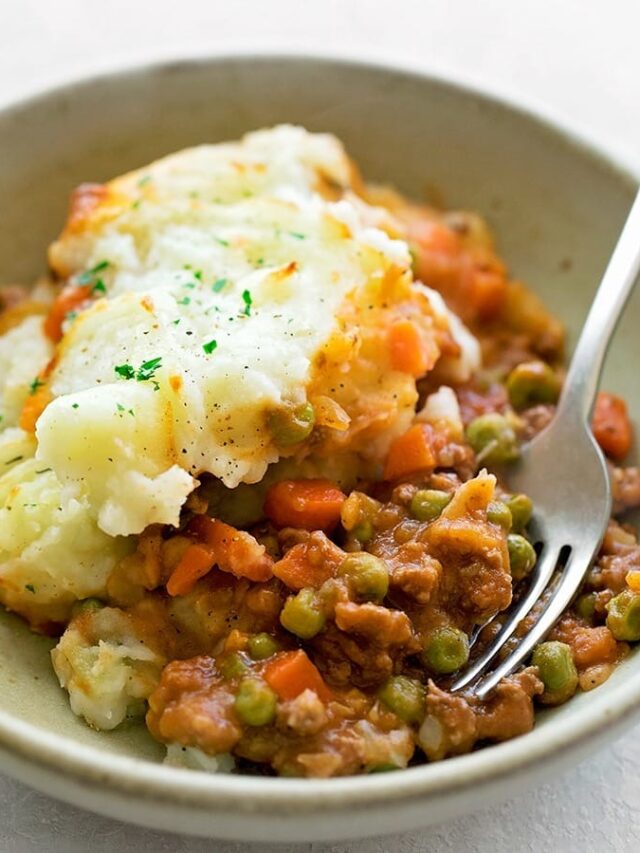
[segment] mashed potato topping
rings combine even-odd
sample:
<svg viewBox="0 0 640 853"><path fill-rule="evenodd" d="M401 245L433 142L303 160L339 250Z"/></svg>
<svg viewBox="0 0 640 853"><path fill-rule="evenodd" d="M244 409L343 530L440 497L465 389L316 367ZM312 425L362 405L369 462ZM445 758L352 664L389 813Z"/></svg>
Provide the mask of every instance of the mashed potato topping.
<svg viewBox="0 0 640 853"><path fill-rule="evenodd" d="M319 430L312 441L294 449L298 456L336 451L377 460L390 442L410 424L417 397L415 378L408 369L391 369L386 338L392 322L414 321L425 352L424 372L436 363L447 339L459 370L468 370L476 355L473 338L450 326L446 308L412 279L408 245L371 223L385 218L363 202L348 200L357 185L354 169L334 137L309 134L298 128L282 127L248 135L241 143L191 149L78 196L65 232L49 254L54 270L75 286L91 285L95 301L64 322L64 335L46 382L53 399L37 422L38 461L52 468L62 483L78 488L96 514L100 529L111 535L139 533L152 523L177 524L181 507L204 471L214 475L228 487L260 481L269 465L292 451L282 447L268 422L271 413L312 400Z"/></svg>

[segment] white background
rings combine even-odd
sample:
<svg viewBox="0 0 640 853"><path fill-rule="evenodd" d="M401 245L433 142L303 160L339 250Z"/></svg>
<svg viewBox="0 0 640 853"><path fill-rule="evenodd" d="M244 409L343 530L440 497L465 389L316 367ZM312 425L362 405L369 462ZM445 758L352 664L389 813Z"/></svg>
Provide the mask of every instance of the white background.
<svg viewBox="0 0 640 853"><path fill-rule="evenodd" d="M0 0L0 105L73 76L141 60L254 47L350 53L447 72L542 106L618 155L640 173L640 0L323 0L9 0ZM278 851L344 851L350 853L477 851L484 853L515 853L545 850L588 853L632 851L640 841L640 731L638 727L619 742L548 785L500 806L421 833L345 844L281 846ZM223 844L152 832L97 817L58 803L0 776L0 851L8 853L112 853L201 853L212 850L228 853L247 850L248 845Z"/></svg>

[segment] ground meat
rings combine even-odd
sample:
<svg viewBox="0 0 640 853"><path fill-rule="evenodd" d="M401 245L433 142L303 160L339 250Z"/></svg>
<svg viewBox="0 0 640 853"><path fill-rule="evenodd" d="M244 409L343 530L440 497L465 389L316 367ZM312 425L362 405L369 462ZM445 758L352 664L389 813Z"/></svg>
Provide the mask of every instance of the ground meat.
<svg viewBox="0 0 640 853"><path fill-rule="evenodd" d="M284 730L291 730L300 735L316 734L327 724L328 718L325 706L314 691L306 689L296 698L281 704L278 709L277 725Z"/></svg>
<svg viewBox="0 0 640 853"><path fill-rule="evenodd" d="M385 648L373 644L366 638L349 634L339 630L335 625L329 624L326 630L313 639L313 647L317 664L330 684L342 686L355 685L361 689L365 689L382 684L396 670L396 662L400 662L405 657L405 652L401 647Z"/></svg>
<svg viewBox="0 0 640 853"><path fill-rule="evenodd" d="M429 602L438 586L442 571L442 565L438 560L427 554L421 548L421 555L419 561L406 558L410 549L406 546L399 552L400 558L394 560L391 566L390 582L392 586L400 590L419 604L424 605Z"/></svg>
<svg viewBox="0 0 640 853"><path fill-rule="evenodd" d="M411 621L405 612L393 610L371 603L357 604L353 602L341 602L336 605L335 612L335 621L338 628L344 632L358 634L368 639L372 644L383 647L396 646L406 646L411 643L413 635Z"/></svg>
<svg viewBox="0 0 640 853"><path fill-rule="evenodd" d="M614 505L613 513L618 514L626 510L640 506L640 467L631 467L623 468L609 465Z"/></svg>
<svg viewBox="0 0 640 853"><path fill-rule="evenodd" d="M445 757L469 752L478 741L484 740L501 741L526 733L532 729L534 722L533 697L542 693L544 688L534 669L529 668L501 682L486 701L449 694L430 681L426 701L426 715L418 736L420 745L430 760L439 760Z"/></svg>
<svg viewBox="0 0 640 853"><path fill-rule="evenodd" d="M544 429L551 421L555 413L555 406L549 405L537 405L523 411L520 416L523 422L523 425L519 432L520 437L522 441L529 441Z"/></svg>
<svg viewBox="0 0 640 853"><path fill-rule="evenodd" d="M486 390L482 390L472 383L456 388L456 393L458 400L462 419L465 426L472 420L480 415L503 411L509 403L505 386L494 381Z"/></svg>
<svg viewBox="0 0 640 853"><path fill-rule="evenodd" d="M606 626L591 627L583 623L572 614L567 613L561 619L550 634L550 639L566 643L571 647L575 664L578 670L584 670L597 664L614 662L620 654L620 646Z"/></svg>
<svg viewBox="0 0 640 853"><path fill-rule="evenodd" d="M205 752L213 755L230 751L237 743L241 736L242 730L233 713L234 695L221 679L213 659L206 655L189 660L172 662L165 667L159 685L149 698L149 711L147 715L147 724L154 737L165 742L176 742L186 746L197 746Z"/></svg>

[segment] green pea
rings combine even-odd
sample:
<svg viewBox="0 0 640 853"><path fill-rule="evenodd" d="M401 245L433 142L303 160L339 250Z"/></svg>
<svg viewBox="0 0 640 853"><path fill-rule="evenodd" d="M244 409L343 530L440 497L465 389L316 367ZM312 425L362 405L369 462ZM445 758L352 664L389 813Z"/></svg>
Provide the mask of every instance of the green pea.
<svg viewBox="0 0 640 853"><path fill-rule="evenodd" d="M640 641L640 595L628 589L625 590L610 600L606 606L608 612L606 624L616 640L632 642Z"/></svg>
<svg viewBox="0 0 640 853"><path fill-rule="evenodd" d="M378 693L379 699L394 713L402 720L409 724L421 722L424 715L424 708L426 691L423 684L419 680L400 675L390 677L381 688Z"/></svg>
<svg viewBox="0 0 640 853"><path fill-rule="evenodd" d="M237 652L229 652L224 654L218 662L218 668L220 672L225 680L232 680L243 675L248 671L249 667L247 662L241 653Z"/></svg>
<svg viewBox="0 0 640 853"><path fill-rule="evenodd" d="M533 503L529 497L524 494L514 494L505 501L511 513L512 519L512 528L514 532L521 532L528 524L531 519L533 512Z"/></svg>
<svg viewBox="0 0 640 853"><path fill-rule="evenodd" d="M338 568L338 575L345 578L356 596L361 599L379 602L383 600L387 593L389 585L389 573L386 563L381 559L366 552L351 553L345 558Z"/></svg>
<svg viewBox="0 0 640 853"><path fill-rule="evenodd" d="M541 361L533 361L519 364L512 370L507 379L506 386L511 404L517 410L521 410L536 404L552 404L557 402L561 388L561 383L554 371L545 363Z"/></svg>
<svg viewBox="0 0 640 853"><path fill-rule="evenodd" d="M428 489L420 489L414 495L410 504L410 511L413 516L420 521L424 522L436 519L451 500L452 496L450 492Z"/></svg>
<svg viewBox="0 0 640 853"><path fill-rule="evenodd" d="M529 541L519 534L508 534L507 541L511 575L516 580L521 580L532 570L535 565L537 558L534 548Z"/></svg>
<svg viewBox="0 0 640 853"><path fill-rule="evenodd" d="M490 522L498 525L507 531L511 530L512 522L512 516L509 507L503 501L492 501L487 508L487 517Z"/></svg>
<svg viewBox="0 0 640 853"><path fill-rule="evenodd" d="M545 687L546 698L550 703L557 704L569 698L574 694L578 684L578 674L573 659L571 649L567 644L556 641L549 641L540 644L535 648L532 657L532 664L538 668L540 677Z"/></svg>
<svg viewBox="0 0 640 853"><path fill-rule="evenodd" d="M235 711L243 723L252 726L264 726L274 721L276 713L277 698L275 693L262 680L255 678L244 678L240 684L234 703Z"/></svg>
<svg viewBox="0 0 640 853"><path fill-rule="evenodd" d="M257 660L263 660L270 657L280 650L280 645L276 639L266 633L259 633L252 636L248 642L248 650L252 659Z"/></svg>
<svg viewBox="0 0 640 853"><path fill-rule="evenodd" d="M104 603L95 597L91 597L74 603L72 610L72 615L75 617L85 613L96 612L105 607Z"/></svg>
<svg viewBox="0 0 640 853"><path fill-rule="evenodd" d="M274 439L275 444L280 447L286 447L300 443L310 435L313 429L315 421L315 413L313 407L308 401L298 406L279 409L270 413L268 419L268 425Z"/></svg>
<svg viewBox="0 0 640 853"><path fill-rule="evenodd" d="M372 522L368 520L363 520L356 525L351 531L351 533L355 539L363 545L369 542L373 538L374 530Z"/></svg>
<svg viewBox="0 0 640 853"><path fill-rule="evenodd" d="M466 438L481 462L489 465L506 463L515 461L519 455L519 451L517 439L514 429L505 417L496 413L478 416L468 426L466 432Z"/></svg>
<svg viewBox="0 0 640 853"><path fill-rule="evenodd" d="M429 638L423 653L423 660L430 669L439 674L448 674L456 671L466 664L469 658L469 642L468 637L463 631L451 626L438 628Z"/></svg>
<svg viewBox="0 0 640 853"><path fill-rule="evenodd" d="M326 619L324 614L318 605L314 590L310 588L304 588L296 595L288 598L280 614L280 621L284 628L302 639L310 639L315 636L323 629Z"/></svg>
<svg viewBox="0 0 640 853"><path fill-rule="evenodd" d="M595 610L597 595L593 592L580 595L575 602L574 609L579 616L589 622L593 621Z"/></svg>

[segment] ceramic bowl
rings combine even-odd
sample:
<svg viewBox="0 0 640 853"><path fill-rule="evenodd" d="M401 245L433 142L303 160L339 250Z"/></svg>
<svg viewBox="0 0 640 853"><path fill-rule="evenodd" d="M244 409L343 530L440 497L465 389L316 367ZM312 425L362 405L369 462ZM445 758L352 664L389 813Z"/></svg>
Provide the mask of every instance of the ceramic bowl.
<svg viewBox="0 0 640 853"><path fill-rule="evenodd" d="M520 108L444 80L392 68L335 60L265 56L235 56L146 67L91 79L51 91L0 112L0 281L31 281L43 268L46 247L63 223L69 191L80 182L103 180L188 145L234 138L249 130L285 121L338 134L370 180L387 181L413 196L436 195L448 205L482 211L496 230L500 248L515 274L529 282L574 332L580 326L632 197L635 178L565 131ZM74 717L49 665L50 640L33 635L15 616L0 615L0 753L2 770L52 795L105 814L159 828L202 835L260 841L332 839L410 830L480 806L553 776L618 733L640 707L640 650L632 655L602 687L540 717L535 730L524 737L465 756L396 773L332 780L300 780L208 775L161 766L162 750L140 726L110 733L95 733ZM636 368L640 355L640 296L631 300L608 360L605 386L625 395L636 418L640 413L640 389Z"/></svg>

